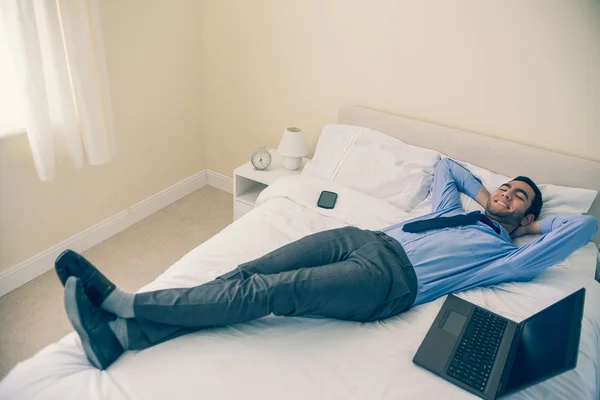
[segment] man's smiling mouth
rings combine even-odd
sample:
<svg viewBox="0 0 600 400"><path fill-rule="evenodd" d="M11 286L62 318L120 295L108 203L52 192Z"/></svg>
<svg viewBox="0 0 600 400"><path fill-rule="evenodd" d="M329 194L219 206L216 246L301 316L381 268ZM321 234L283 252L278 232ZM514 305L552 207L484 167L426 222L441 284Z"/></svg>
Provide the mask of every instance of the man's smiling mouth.
<svg viewBox="0 0 600 400"><path fill-rule="evenodd" d="M496 199L496 203L500 204L506 208L509 209L511 208L506 204L501 201L497 200Z"/></svg>

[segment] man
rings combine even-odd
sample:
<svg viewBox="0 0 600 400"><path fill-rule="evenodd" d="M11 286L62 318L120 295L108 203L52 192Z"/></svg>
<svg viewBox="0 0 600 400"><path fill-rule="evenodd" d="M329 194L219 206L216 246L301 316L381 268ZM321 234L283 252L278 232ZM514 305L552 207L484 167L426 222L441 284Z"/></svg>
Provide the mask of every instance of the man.
<svg viewBox="0 0 600 400"><path fill-rule="evenodd" d="M550 217L536 222L542 206L542 194L530 178L518 177L504 184L491 195L471 173L450 159L443 159L436 167L432 191L432 213L376 232L349 227L316 233L282 247L258 259L241 265L236 269L205 284L191 288L171 289L135 294L121 291L80 255L68 250L56 260L56 270L65 287L65 306L69 319L80 337L87 356L96 367L104 370L125 351L145 348L204 327L225 325L256 319L268 315L325 317L365 322L387 318L446 294L508 281L527 281L587 243L598 229L598 221L590 216ZM465 214L460 205L459 192L467 194L485 208L485 212ZM529 233L546 234L520 249L510 239Z"/></svg>

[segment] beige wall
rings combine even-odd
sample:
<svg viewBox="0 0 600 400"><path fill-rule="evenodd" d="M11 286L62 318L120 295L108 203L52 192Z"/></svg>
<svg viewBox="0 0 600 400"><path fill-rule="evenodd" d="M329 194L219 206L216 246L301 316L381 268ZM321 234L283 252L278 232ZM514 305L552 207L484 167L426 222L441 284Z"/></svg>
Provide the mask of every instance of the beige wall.
<svg viewBox="0 0 600 400"><path fill-rule="evenodd" d="M194 0L165 1L161 0L101 0L100 8L115 117L118 155L112 162L104 166L73 169L67 159L52 182L40 182L36 176L25 135L0 140L0 271L36 254L126 208L206 168L204 138L199 127L198 102L198 67L200 62L198 20L200 3Z"/></svg>
<svg viewBox="0 0 600 400"><path fill-rule="evenodd" d="M207 167L230 176L235 167L246 160L257 145L277 146L281 134L286 126L296 125L306 129L312 147L323 124L334 121L340 105L357 104L594 160L600 160L600 1L530 0L481 1L441 0L404 1L400 0L306 0L302 1L260 0L220 0L205 2L201 15L202 43L202 125L207 135Z"/></svg>

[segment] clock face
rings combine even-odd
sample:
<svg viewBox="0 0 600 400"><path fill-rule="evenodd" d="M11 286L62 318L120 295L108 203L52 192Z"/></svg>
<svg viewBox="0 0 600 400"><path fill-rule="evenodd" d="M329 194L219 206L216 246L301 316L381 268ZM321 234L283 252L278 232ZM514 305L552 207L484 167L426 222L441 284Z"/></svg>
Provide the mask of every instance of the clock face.
<svg viewBox="0 0 600 400"><path fill-rule="evenodd" d="M259 170L264 170L268 167L271 162L271 157L270 153L266 150L258 150L251 156L251 161L254 167Z"/></svg>

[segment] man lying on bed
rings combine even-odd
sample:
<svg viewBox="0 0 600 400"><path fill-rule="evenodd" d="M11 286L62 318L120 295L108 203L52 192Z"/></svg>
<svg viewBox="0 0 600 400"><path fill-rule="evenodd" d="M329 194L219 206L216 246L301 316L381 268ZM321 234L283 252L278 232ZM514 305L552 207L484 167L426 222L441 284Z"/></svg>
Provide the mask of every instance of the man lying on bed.
<svg viewBox="0 0 600 400"><path fill-rule="evenodd" d="M419 304L431 301L446 294L508 281L528 281L549 267L561 261L589 241L598 229L598 221L590 216L558 216L536 221L542 206L542 196L536 185L527 177L518 177L500 187L491 195L471 173L452 160L444 159L436 167L432 191L432 213L428 215L378 231L370 231L349 227L320 232L291 243L200 286L134 294L121 291L80 255L68 250L56 260L56 271L65 288L65 308L72 325L80 337L87 356L96 368L105 369L126 350L139 350L205 327L226 325L261 318L271 313L281 316L315 316L365 322L388 318ZM459 192L464 192L485 208L485 213L475 212L466 215L459 200ZM529 233L546 234L520 249L510 239Z"/></svg>

